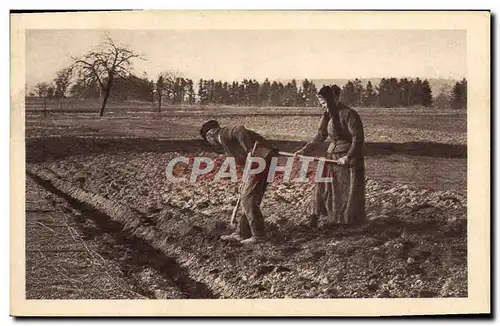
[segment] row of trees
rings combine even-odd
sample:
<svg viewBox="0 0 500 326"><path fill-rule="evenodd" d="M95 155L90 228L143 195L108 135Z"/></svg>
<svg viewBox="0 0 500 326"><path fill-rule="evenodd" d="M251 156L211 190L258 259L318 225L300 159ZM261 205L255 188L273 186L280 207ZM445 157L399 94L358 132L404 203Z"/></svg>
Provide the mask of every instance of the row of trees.
<svg viewBox="0 0 500 326"><path fill-rule="evenodd" d="M143 100L155 103L160 112L163 104L182 104L249 105L288 106L317 106L317 88L313 81L305 79L299 85L295 79L287 82L265 80L261 83L252 79L231 82L209 79L200 79L197 83L174 72L167 72L160 74L156 81L148 79L146 73L140 78L131 73L132 60L143 59L127 47L118 45L108 36L106 41L80 58L73 58L73 65L58 72L52 83L40 83L35 86L33 95L46 98L58 98L63 99L68 96L79 98L101 98L102 103L99 113L102 117L108 99L125 100ZM465 108L467 101L467 85L465 79L456 83L450 93L443 92L436 97L433 104L433 95L428 80L401 78L382 78L377 86L368 81L365 86L359 78L347 82L342 88L341 99L347 105L357 107L409 107L417 105L429 107L435 104L457 108Z"/></svg>
<svg viewBox="0 0 500 326"><path fill-rule="evenodd" d="M198 96L200 104L250 105L287 106L311 106L316 105L316 97L317 89L313 82L305 79L299 87L294 79L285 84L279 81L270 81L266 78L264 82L260 83L258 81L250 79L245 79L240 82L235 80L231 83L219 81L200 79L198 85Z"/></svg>
<svg viewBox="0 0 500 326"><path fill-rule="evenodd" d="M109 99L118 100L133 100L154 101L160 111L163 104L192 104L199 103L203 105L213 104L218 105L255 105L278 106L317 106L316 98L317 88L313 82L306 79L298 86L296 80L284 83L267 79L262 83L251 79L245 79L241 81L226 82L200 79L196 84L189 78L176 77L171 73L162 73L156 81L149 80L145 74L140 78L132 74L125 77L119 77L114 80L113 90L109 95ZM364 85L359 78L349 81L342 87L341 100L347 105L357 107L408 107L419 105L428 107L433 106L441 108L449 107L457 109L466 108L467 88L465 79L457 83L451 91L443 90L434 100L428 80L410 79L382 78L379 84L375 87L370 80ZM97 80L86 81L78 78L69 88L70 82L68 69L62 69L57 75L52 84L40 83L35 87L35 95L42 97L55 98L61 98L67 95L76 98L102 98L103 91Z"/></svg>
<svg viewBox="0 0 500 326"><path fill-rule="evenodd" d="M380 107L408 107L418 105L429 107L432 105L432 91L428 81L417 78L415 80L405 78L401 79L391 78L382 78L378 86L374 87L370 81L367 82L366 87L362 84L361 80L356 78L354 81L348 81L344 86L342 90L341 97L342 101L348 105L362 107L371 107L375 106Z"/></svg>

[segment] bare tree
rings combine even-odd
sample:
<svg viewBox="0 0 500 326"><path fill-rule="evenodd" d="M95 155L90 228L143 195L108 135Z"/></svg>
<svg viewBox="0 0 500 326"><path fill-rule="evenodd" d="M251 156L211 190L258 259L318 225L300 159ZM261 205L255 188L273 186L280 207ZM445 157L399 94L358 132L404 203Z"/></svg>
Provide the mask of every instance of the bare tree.
<svg viewBox="0 0 500 326"><path fill-rule="evenodd" d="M160 75L157 80L156 85L155 93L157 97L158 101L158 112L161 112L161 106L163 97L166 90L165 87L164 76L162 75Z"/></svg>
<svg viewBox="0 0 500 326"><path fill-rule="evenodd" d="M51 87L48 83L44 82L38 82L34 87L34 91L37 97L38 96L39 98L43 98L43 105L42 110L43 108L43 114L45 118L47 115L46 105L46 101L49 89Z"/></svg>
<svg viewBox="0 0 500 326"><path fill-rule="evenodd" d="M55 88L54 95L59 101L59 105L62 110L62 108L63 99L64 99L66 95L66 93L71 83L71 79L73 72L71 67L70 67L59 70L56 75L56 77L53 81L55 85Z"/></svg>
<svg viewBox="0 0 500 326"><path fill-rule="evenodd" d="M49 84L45 82L38 82L34 87L34 91L37 97L38 96L40 98L46 97L48 88L49 88Z"/></svg>
<svg viewBox="0 0 500 326"><path fill-rule="evenodd" d="M176 79L182 78L182 74L178 71L171 70L160 73L156 85L156 95L158 99L159 103L159 112L161 112L161 104L166 101L170 101L173 102L173 100L175 89L175 83Z"/></svg>
<svg viewBox="0 0 500 326"><path fill-rule="evenodd" d="M53 85L49 85L49 87L47 89L47 96L45 96L49 99L52 99L54 97L55 91L55 87Z"/></svg>
<svg viewBox="0 0 500 326"><path fill-rule="evenodd" d="M103 95L102 104L99 112L99 116L103 116L104 112L113 84L114 78L119 77L126 78L130 73L132 68L132 64L131 60L135 58L141 57L125 46L118 46L107 34L106 41L98 45L97 49L86 54L80 58L73 58L74 62L72 66L77 72L79 77L87 83L95 79L100 87Z"/></svg>

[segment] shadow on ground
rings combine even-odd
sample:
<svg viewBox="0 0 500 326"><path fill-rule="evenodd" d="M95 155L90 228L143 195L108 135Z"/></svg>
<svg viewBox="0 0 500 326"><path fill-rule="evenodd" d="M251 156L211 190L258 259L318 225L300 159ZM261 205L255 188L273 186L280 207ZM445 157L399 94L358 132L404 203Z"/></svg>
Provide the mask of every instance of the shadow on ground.
<svg viewBox="0 0 500 326"><path fill-rule="evenodd" d="M89 204L80 202L58 189L50 183L45 181L33 174L27 174L31 177L46 190L66 200L69 205L81 213L80 215L75 215L79 228L83 235L85 240L91 240L98 236L108 240L107 243L102 243L100 254L108 259L117 261L126 274L135 273L142 268L152 268L157 270L161 276L171 281L189 298L195 298L212 299L218 297L203 283L198 282L189 277L186 268L182 267L174 258L167 256L161 251L146 241L136 236L129 231L124 229L121 224L112 220L106 215L102 213ZM152 293L143 293L142 294L149 297L154 297ZM87 225L86 220L92 221L94 225ZM107 238L102 236L107 234Z"/></svg>
<svg viewBox="0 0 500 326"><path fill-rule="evenodd" d="M70 156L84 154L111 154L124 151L131 152L162 152L183 151L190 152L205 151L212 152L212 148L201 140L196 139L186 140L161 140L150 138L84 138L69 136L61 137L45 137L26 139L26 159L28 163L39 163L47 160L60 159ZM396 143L385 142L383 143L365 143L365 155L369 156L398 154L420 156L448 158L467 158L467 146L426 142L418 142ZM302 141L272 140L274 146L283 151L294 152L306 143Z"/></svg>

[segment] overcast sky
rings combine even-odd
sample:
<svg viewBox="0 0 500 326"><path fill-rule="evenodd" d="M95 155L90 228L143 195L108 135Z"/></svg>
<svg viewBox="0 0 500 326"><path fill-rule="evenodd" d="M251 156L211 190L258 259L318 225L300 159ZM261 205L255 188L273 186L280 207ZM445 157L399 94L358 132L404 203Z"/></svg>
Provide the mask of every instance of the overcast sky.
<svg viewBox="0 0 500 326"><path fill-rule="evenodd" d="M228 81L250 78L262 80L266 77L272 79L309 78L314 79L384 77L461 78L466 77L466 33L461 30L403 30L397 31L369 30L170 30L113 30L108 32L116 42L125 44L145 57L146 61L135 61L134 70L140 77L145 71L150 79L156 79L159 72L173 70L193 79L210 78ZM30 88L39 81L49 81L54 78L56 71L69 65L71 56L82 55L104 39L104 30L31 30L26 32L26 80Z"/></svg>

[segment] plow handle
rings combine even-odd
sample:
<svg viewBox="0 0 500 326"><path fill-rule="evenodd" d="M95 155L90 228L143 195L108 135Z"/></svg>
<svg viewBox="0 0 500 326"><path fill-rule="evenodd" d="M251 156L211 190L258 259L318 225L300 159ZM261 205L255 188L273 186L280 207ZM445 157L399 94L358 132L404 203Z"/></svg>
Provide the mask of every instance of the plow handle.
<svg viewBox="0 0 500 326"><path fill-rule="evenodd" d="M293 157L306 158L312 159L315 161L324 161L330 163L338 163L338 161L337 160L329 159L321 157L317 157L301 155L294 155L294 154L289 152L279 151L278 154L285 156Z"/></svg>

